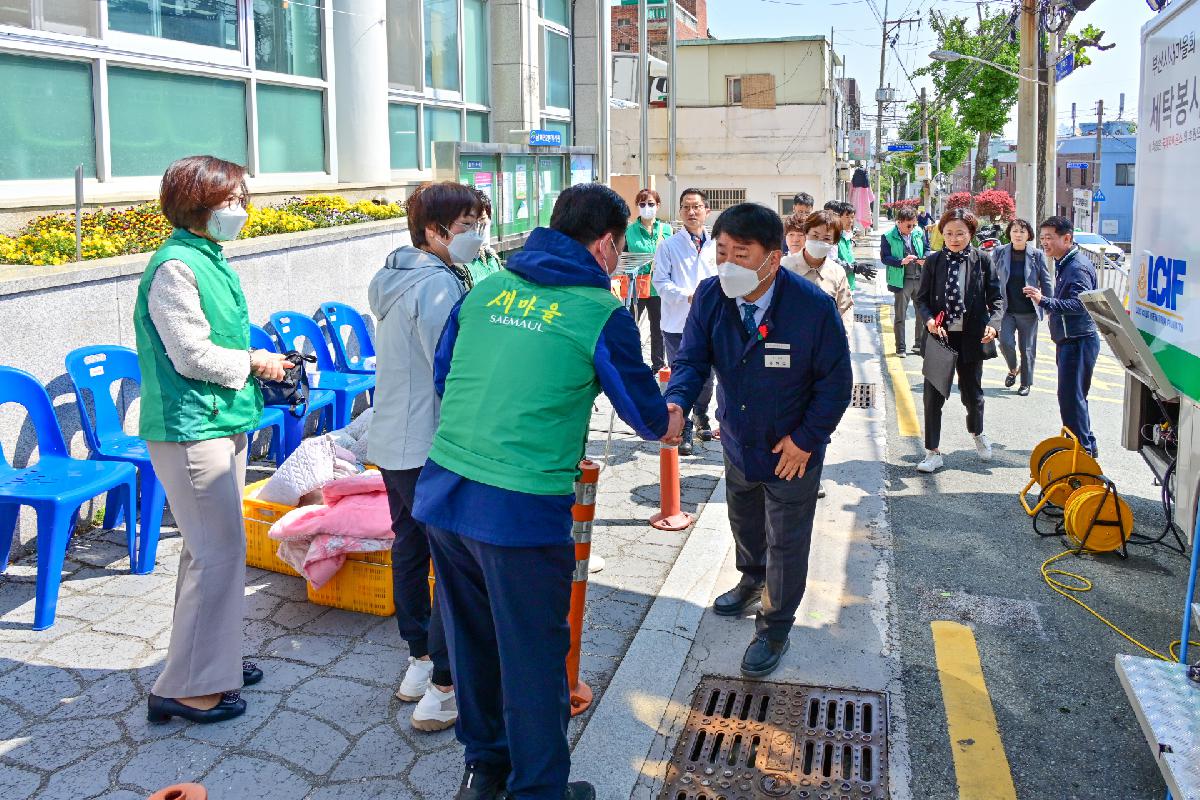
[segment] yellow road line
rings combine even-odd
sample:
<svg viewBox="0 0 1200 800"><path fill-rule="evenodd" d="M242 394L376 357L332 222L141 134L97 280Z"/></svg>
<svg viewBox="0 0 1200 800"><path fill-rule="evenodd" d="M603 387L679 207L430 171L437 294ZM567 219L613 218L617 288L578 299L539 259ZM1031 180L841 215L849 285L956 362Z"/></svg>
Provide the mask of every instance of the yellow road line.
<svg viewBox="0 0 1200 800"><path fill-rule="evenodd" d="M879 307L884 352L888 370L893 386L898 429L901 436L921 438L920 424L916 412L914 397L901 360L889 349L894 342L893 312L891 307L881 303Z"/></svg>
<svg viewBox="0 0 1200 800"><path fill-rule="evenodd" d="M931 625L938 672L946 713L948 734L952 749L960 800L1015 800L1016 794L1010 768L1002 743L992 703L985 683L975 638L970 628L959 623L935 620Z"/></svg>
<svg viewBox="0 0 1200 800"><path fill-rule="evenodd" d="M1089 402L1098 402L1119 405L1123 404L1123 399L1109 397L1093 392L1089 392L1088 399ZM1057 397L1057 391L1036 386L1030 387L1032 392L1049 395ZM922 376L922 372L918 369L908 369L907 374L915 376ZM987 388L996 388L994 387L984 387ZM1052 378L1055 376L1048 376Z"/></svg>

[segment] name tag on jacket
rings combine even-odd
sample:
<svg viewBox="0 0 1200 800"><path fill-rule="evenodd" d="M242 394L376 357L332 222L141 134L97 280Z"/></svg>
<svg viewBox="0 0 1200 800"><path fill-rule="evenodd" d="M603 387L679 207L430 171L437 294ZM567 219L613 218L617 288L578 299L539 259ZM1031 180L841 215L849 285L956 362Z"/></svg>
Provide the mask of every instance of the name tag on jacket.
<svg viewBox="0 0 1200 800"><path fill-rule="evenodd" d="M790 368L790 354L765 354L765 367L770 368Z"/></svg>

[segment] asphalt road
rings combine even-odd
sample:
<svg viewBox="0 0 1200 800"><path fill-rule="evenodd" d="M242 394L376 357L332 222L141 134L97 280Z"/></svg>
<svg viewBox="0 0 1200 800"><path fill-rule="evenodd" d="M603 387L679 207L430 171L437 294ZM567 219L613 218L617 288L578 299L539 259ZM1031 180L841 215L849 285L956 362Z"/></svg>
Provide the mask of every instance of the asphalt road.
<svg viewBox="0 0 1200 800"><path fill-rule="evenodd" d="M1146 655L1079 607L1049 590L1038 570L1044 560L1067 549L1062 537L1039 538L1016 497L1028 479L1030 450L1041 440L1057 433L1060 424L1055 393L1054 348L1043 328L1033 394L1024 398L1003 387L1003 359L987 363L985 428L995 445L995 460L981 463L965 428L965 413L956 395L945 407L942 439L947 465L934 476L921 475L914 470L924 451L920 440L901 433L896 412L896 388L888 380L888 507L895 543L895 603L901 627L901 654L915 798L957 798L959 793L930 623L949 619L971 626L1018 798L1161 798L1166 790L1114 670L1114 654ZM1066 558L1055 566L1088 576L1096 587L1081 598L1143 642L1162 652L1178 635L1188 564L1186 558L1158 547L1132 547L1128 561L1109 555ZM1114 479L1134 511L1136 532L1156 535L1165 525L1157 487L1140 457L1119 447L1123 385L1122 372L1106 349L1101 357L1091 408L1105 474ZM920 359L911 355L901 363L919 420L922 414Z"/></svg>

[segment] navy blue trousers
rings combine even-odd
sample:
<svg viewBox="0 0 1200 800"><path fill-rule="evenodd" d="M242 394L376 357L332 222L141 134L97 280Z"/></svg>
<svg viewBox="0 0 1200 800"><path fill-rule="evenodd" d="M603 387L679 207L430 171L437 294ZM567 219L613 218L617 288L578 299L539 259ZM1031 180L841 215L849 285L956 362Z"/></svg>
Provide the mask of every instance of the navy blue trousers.
<svg viewBox="0 0 1200 800"><path fill-rule="evenodd" d="M1088 452L1095 455L1098 444L1092 430L1087 397L1100 348L1099 335L1094 333L1088 336L1067 339L1057 343L1056 359L1058 384L1057 391L1062 424L1074 433Z"/></svg>
<svg viewBox="0 0 1200 800"><path fill-rule="evenodd" d="M459 711L455 734L466 750L465 760L497 771L512 768L508 786L514 800L563 800L571 767L567 733L570 710L565 664L570 642L568 617L575 560L573 544L538 547L505 547L482 542L433 526L427 526L435 567L437 600L441 604Z"/></svg>

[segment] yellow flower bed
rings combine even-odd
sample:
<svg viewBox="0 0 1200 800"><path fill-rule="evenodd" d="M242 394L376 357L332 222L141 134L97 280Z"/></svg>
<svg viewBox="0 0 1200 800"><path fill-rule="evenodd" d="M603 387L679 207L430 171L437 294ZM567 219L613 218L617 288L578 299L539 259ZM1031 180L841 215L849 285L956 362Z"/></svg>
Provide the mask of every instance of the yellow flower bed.
<svg viewBox="0 0 1200 800"><path fill-rule="evenodd" d="M238 238L248 238L401 217L406 213L399 203L377 204L367 200L352 202L339 195L314 195L292 198L272 206L249 206L249 220ZM82 255L85 260L153 251L172 233L172 227L155 201L124 209L102 209L82 216ZM57 265L73 261L75 256L74 213L58 213L35 218L14 236L0 235L0 264Z"/></svg>

